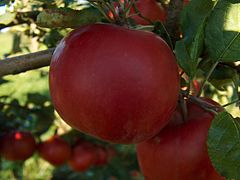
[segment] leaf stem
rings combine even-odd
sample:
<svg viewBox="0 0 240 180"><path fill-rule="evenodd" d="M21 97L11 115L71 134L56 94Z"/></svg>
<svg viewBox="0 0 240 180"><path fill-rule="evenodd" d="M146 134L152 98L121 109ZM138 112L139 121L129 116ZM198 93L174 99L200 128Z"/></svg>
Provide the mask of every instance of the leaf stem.
<svg viewBox="0 0 240 180"><path fill-rule="evenodd" d="M219 62L218 61L214 63L207 75L207 76L203 82L201 87L197 95L198 98L201 94L207 82L215 69Z"/></svg>
<svg viewBox="0 0 240 180"><path fill-rule="evenodd" d="M222 107L226 107L233 104L238 103L240 103L240 99L237 99L233 101L224 105L222 105Z"/></svg>

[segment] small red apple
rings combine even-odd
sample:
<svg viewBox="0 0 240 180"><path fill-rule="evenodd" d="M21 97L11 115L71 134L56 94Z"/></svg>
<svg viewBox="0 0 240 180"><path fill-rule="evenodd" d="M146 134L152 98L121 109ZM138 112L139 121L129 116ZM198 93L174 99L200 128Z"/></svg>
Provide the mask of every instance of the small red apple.
<svg viewBox="0 0 240 180"><path fill-rule="evenodd" d="M12 132L9 132L2 137L1 144L1 154L5 159L13 161L18 161L16 160L22 161L27 159L32 156L36 148L36 144L35 140L33 136L30 132L24 131L16 131Z"/></svg>
<svg viewBox="0 0 240 180"><path fill-rule="evenodd" d="M46 141L39 144L38 149L38 151L41 157L53 165L57 166L60 165L64 164L70 157L71 155L71 148L69 144L58 136L54 136L52 137Z"/></svg>
<svg viewBox="0 0 240 180"><path fill-rule="evenodd" d="M149 23L149 21L148 20L155 21L159 21L163 22L166 20L167 16L167 11L155 0L140 0L136 1L136 7L138 11L139 12L136 12L134 8L132 7L128 16L136 22L136 24L143 25L148 25ZM119 3L115 2L113 3L115 10L115 14L118 16L123 11L121 6L119 5L124 3L123 1L119 0ZM108 13L108 17L111 19L114 19L114 15L113 12L109 11ZM138 13L139 13L144 17L144 18L140 17ZM128 7L128 3L127 2L127 6L126 9ZM143 19L145 18L146 18L149 20Z"/></svg>
<svg viewBox="0 0 240 180"><path fill-rule="evenodd" d="M150 20L153 21L159 21L163 22L166 20L167 16L167 12L163 7L158 4L156 0L140 0L136 1L136 6L139 11L143 17L145 17ZM148 21L137 15L133 15L136 13L133 8L130 13L131 18L134 19L137 24L146 25L150 24L149 23Z"/></svg>
<svg viewBox="0 0 240 180"><path fill-rule="evenodd" d="M87 143L79 143L73 148L71 157L69 161L68 162L69 166L75 171L79 172L83 172L90 168L96 161L96 153L94 149L94 146Z"/></svg>

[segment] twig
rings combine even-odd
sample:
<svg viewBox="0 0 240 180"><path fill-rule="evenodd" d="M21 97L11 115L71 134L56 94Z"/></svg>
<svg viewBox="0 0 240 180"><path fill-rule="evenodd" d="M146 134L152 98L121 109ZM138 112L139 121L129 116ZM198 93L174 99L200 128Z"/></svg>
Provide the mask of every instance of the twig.
<svg viewBox="0 0 240 180"><path fill-rule="evenodd" d="M48 66L50 63L51 58L55 48L52 48L50 49L37 52L10 58L7 58L3 60L0 60L0 77L5 75L16 74L30 70L36 69L39 68L46 66Z"/></svg>
<svg viewBox="0 0 240 180"><path fill-rule="evenodd" d="M165 26L168 32L172 38L173 42L180 39L180 14L183 8L183 0L171 0L169 4L167 19L166 25Z"/></svg>
<svg viewBox="0 0 240 180"><path fill-rule="evenodd" d="M222 108L221 106L217 106L212 104L208 102L203 100L200 98L193 96L189 96L189 101L194 103L198 105L205 110L211 112L215 114L217 114L217 112L219 112Z"/></svg>
<svg viewBox="0 0 240 180"><path fill-rule="evenodd" d="M188 98L189 102L191 102L198 105L199 106L205 110L211 112L215 114L223 109L223 107L219 105L214 105L208 102L201 98L195 96L189 95L187 91L181 91L182 96Z"/></svg>

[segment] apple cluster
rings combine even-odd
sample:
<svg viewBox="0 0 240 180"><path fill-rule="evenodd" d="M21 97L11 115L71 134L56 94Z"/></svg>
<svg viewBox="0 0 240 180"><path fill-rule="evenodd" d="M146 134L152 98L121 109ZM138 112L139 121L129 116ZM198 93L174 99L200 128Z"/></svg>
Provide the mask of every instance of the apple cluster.
<svg viewBox="0 0 240 180"><path fill-rule="evenodd" d="M97 145L87 141L79 141L72 146L66 141L58 135L55 135L47 140L39 143L36 143L34 136L30 132L26 131L13 131L5 134L1 139L0 146L0 150L1 156L7 160L14 161L24 161L32 156L34 152L38 152L39 156L54 166L59 166L68 163L72 170L79 172L83 172L93 166L103 166L108 164L115 155L116 151L111 147L106 148L105 146Z"/></svg>

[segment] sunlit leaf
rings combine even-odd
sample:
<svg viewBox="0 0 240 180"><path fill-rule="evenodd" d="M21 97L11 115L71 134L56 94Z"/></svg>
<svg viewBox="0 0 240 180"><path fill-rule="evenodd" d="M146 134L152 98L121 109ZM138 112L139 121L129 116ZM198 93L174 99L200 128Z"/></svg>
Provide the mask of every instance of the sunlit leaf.
<svg viewBox="0 0 240 180"><path fill-rule="evenodd" d="M232 2L228 0L219 1L209 19L206 27L205 36L206 36L205 41L208 53L213 60L223 62L231 62L240 60L240 2L236 3Z"/></svg>
<svg viewBox="0 0 240 180"><path fill-rule="evenodd" d="M7 12L1 15L0 16L0 24L8 25L10 23L15 19L16 13Z"/></svg>

